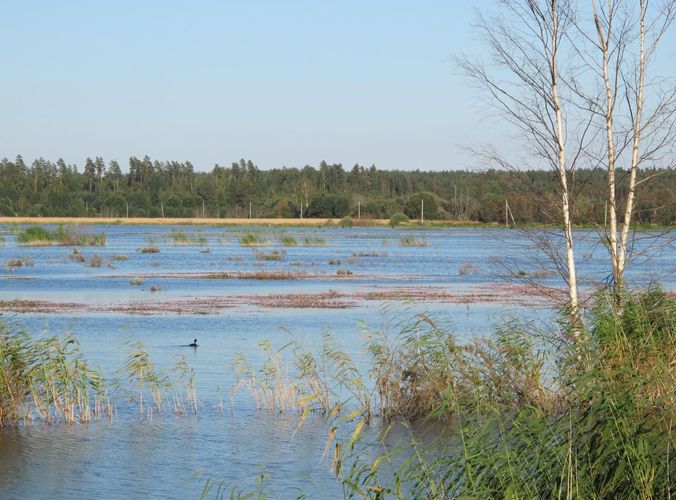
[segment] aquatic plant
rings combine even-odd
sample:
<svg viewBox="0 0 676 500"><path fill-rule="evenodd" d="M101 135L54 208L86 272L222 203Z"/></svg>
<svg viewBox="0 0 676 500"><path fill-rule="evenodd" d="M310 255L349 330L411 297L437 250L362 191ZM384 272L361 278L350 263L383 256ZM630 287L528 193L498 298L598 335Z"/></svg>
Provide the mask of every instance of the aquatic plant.
<svg viewBox="0 0 676 500"><path fill-rule="evenodd" d="M461 276L465 276L472 275L477 276L480 272L480 268L478 265L468 262L461 264L458 270L458 274Z"/></svg>
<svg viewBox="0 0 676 500"><path fill-rule="evenodd" d="M165 390L171 387L168 377L156 368L143 344L138 340L131 344L132 350L128 356L125 368L127 379L136 387L139 406L139 415L142 420L144 414L144 398L150 393L152 404L145 409L148 418L152 418L153 412L161 412L165 405Z"/></svg>
<svg viewBox="0 0 676 500"><path fill-rule="evenodd" d="M584 345L568 346L564 330L556 341L518 322L501 326L490 338L459 345L454 336L423 314L391 337L381 332L370 332L369 339L379 414L387 420L417 421L419 426L434 421L447 422L444 435L422 447L414 436L407 446L375 456L358 451L352 438L360 427L353 424L350 443L336 443L335 470L350 495L376 491L397 497L562 498L667 498L672 489L670 467L673 442L673 419L676 400L673 389L673 360L676 356L676 300L655 288L641 294L624 298L622 311L616 311L614 296L602 293L588 319ZM383 463L390 468L381 475Z"/></svg>
<svg viewBox="0 0 676 500"><path fill-rule="evenodd" d="M177 375L177 382L174 386L173 393L174 407L177 414L185 413L187 409L194 414L198 413L200 403L197 394L194 370L189 364L185 355L181 355L177 363L174 365L173 370Z"/></svg>
<svg viewBox="0 0 676 500"><path fill-rule="evenodd" d="M407 236L409 237L404 237L400 239L400 246L409 247L424 247L428 246L428 242L424 239L416 239L415 237Z"/></svg>
<svg viewBox="0 0 676 500"><path fill-rule="evenodd" d="M26 266L31 268L34 264L33 260L27 256L20 258L12 259L8 259L6 265L9 271L15 268Z"/></svg>
<svg viewBox="0 0 676 500"><path fill-rule="evenodd" d="M293 237L289 236L285 236L280 238L280 243L284 246L297 246L298 244L297 240Z"/></svg>
<svg viewBox="0 0 676 500"><path fill-rule="evenodd" d="M114 261L124 261L128 260L128 257L124 255L113 255L109 258Z"/></svg>
<svg viewBox="0 0 676 500"><path fill-rule="evenodd" d="M323 238L315 237L305 237L303 240L303 245L306 246L325 246L325 241Z"/></svg>
<svg viewBox="0 0 676 500"><path fill-rule="evenodd" d="M255 246L263 246L269 244L266 240L252 233L250 233L240 238L239 242L240 246L248 246L246 247Z"/></svg>
<svg viewBox="0 0 676 500"><path fill-rule="evenodd" d="M138 252L145 254L153 254L160 253L160 250L155 239L151 238L147 238L146 246L137 249Z"/></svg>
<svg viewBox="0 0 676 500"><path fill-rule="evenodd" d="M0 319L0 428L28 424L37 419L48 423L59 421L70 423L87 422L111 413L102 378L98 372L90 367L80 352L77 340L70 335L62 339L55 337L36 340L12 324Z"/></svg>
<svg viewBox="0 0 676 500"><path fill-rule="evenodd" d="M273 261L278 261L282 260L283 255L281 251L277 250L273 250L270 252L256 251L256 260Z"/></svg>
<svg viewBox="0 0 676 500"><path fill-rule="evenodd" d="M97 267L101 267L103 265L103 261L101 257L99 255L95 254L91 256L87 262L87 266L97 268Z"/></svg>
<svg viewBox="0 0 676 500"><path fill-rule="evenodd" d="M102 232L100 233L91 233L83 232L75 226L67 226L59 225L56 230L52 231L40 226L31 226L24 229L17 235L17 242L22 245L27 246L43 246L52 245L75 246L105 246L106 242L106 234Z"/></svg>

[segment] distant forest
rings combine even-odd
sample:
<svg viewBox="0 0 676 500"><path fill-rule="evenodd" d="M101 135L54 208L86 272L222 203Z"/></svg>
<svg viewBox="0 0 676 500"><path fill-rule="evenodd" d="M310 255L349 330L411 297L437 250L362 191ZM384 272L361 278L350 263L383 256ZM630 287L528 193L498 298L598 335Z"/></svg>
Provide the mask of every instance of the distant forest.
<svg viewBox="0 0 676 500"><path fill-rule="evenodd" d="M131 157L125 170L115 161L88 158L81 170L60 160L54 162L38 159L27 165L20 155L14 160L0 159L0 214L14 216L197 217L248 217L250 209L252 217L300 217L320 217L339 218L360 213L362 218L388 218L397 213L403 213L414 219L420 218L421 200L424 200L425 220L440 219L458 221L504 222L506 200L515 224L550 223L558 219L557 175L551 171L390 171L358 165L346 170L341 164L322 163L317 167L260 169L250 161L241 160L226 167L217 165L209 172L196 172L190 162L163 162ZM672 225L676 220L676 174L671 170L641 170L642 178L654 177L640 184L636 222ZM605 171L599 170L577 170L575 177L574 211L576 224L603 223L605 210ZM620 203L625 194L620 181ZM623 180L625 173L620 171L618 177Z"/></svg>

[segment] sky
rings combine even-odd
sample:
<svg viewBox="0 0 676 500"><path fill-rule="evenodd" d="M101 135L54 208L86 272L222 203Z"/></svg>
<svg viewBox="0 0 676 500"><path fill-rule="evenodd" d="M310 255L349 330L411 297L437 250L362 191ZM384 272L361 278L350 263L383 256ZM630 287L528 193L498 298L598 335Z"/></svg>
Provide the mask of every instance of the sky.
<svg viewBox="0 0 676 500"><path fill-rule="evenodd" d="M181 1L173 0L60 0L0 0L0 157L44 158L82 165L86 157L102 156L126 166L128 157L149 155L153 159L191 161L197 170L209 170L217 163L224 165L245 157L263 168L316 165L323 160L351 167L355 162L384 169L446 170L475 167L461 146L485 142L504 142L504 129L477 113L471 88L453 63L458 54L482 55L471 28L475 8L493 5L491 0L352 1L280 0Z"/></svg>

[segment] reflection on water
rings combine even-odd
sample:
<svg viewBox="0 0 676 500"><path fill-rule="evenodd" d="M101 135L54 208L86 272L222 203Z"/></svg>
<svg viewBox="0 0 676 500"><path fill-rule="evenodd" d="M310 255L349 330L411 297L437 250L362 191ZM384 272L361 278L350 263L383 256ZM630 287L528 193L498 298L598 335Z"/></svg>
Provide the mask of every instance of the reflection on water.
<svg viewBox="0 0 676 500"><path fill-rule="evenodd" d="M361 308L340 310L237 307L223 310L220 315L30 314L12 316L35 335L62 335L69 331L78 338L83 353L111 380L118 376L130 351L129 340L141 339L157 366L168 371L183 354L195 371L198 396L203 406L197 416L165 415L140 423L135 404L123 398L117 400L114 420L79 426L38 426L0 432L0 498L146 497L183 498L199 497L204 478L209 477L236 488L254 488L257 476L264 470L273 493L285 498L301 494L324 498L340 496L342 489L330 472L330 459L321 460L329 428L320 417L311 417L294 437L298 416L255 412L253 402L244 394L237 396L233 407L228 403L234 380L232 361L240 352L259 366L263 355L257 344L266 338L278 349L289 340L279 327L289 328L301 343L319 345L323 331L331 331L338 347L349 353L363 373L369 369L360 322L377 329L425 310L455 330L461 339L485 335L507 316L516 315L547 323L553 313L546 309L528 309L491 303L455 304L429 302L423 305L387 304L387 312L376 302ZM104 303L148 299L151 283L163 288L151 297L157 301L213 295L343 291L360 290L370 286L368 275L396 277L378 285L441 286L456 289L478 284L490 285L498 280L499 268L493 259L499 255L528 271L538 271L541 264L528 258L528 245L517 233L498 230L407 231L356 228L351 230L265 229L272 248L285 252L281 261L262 261L255 258L255 249L239 247L238 238L246 229L190 228L186 230L208 239L210 253L200 253L201 247L174 246L170 240L170 227L105 227L109 242L105 248L83 249L83 254L98 254L113 267L91 268L70 260L68 247L19 248L8 234L3 258L31 257L35 266L0 272L0 300L34 299ZM143 288L130 286L128 276L143 273L229 272L268 270L336 274L331 258L354 271L356 278L349 281L320 280L272 281L149 279ZM631 279L643 283L658 275L668 289L674 289L674 250L667 247L634 270ZM603 247L599 249L593 233L586 233L579 253L588 257L579 267L590 280L603 281L608 274ZM305 236L325 238L325 247L281 247L277 242L282 235L295 237L300 243ZM404 235L427 239L428 247L400 247L399 238ZM136 252L151 236L160 244L161 254L149 255ZM480 272L463 275L458 271L465 262L478 266ZM220 413L217 387L222 388L227 411ZM182 347L196 337L201 346L195 350ZM127 255L127 261L112 261L113 255ZM371 445L378 447L373 429ZM556 277L545 277L556 285Z"/></svg>

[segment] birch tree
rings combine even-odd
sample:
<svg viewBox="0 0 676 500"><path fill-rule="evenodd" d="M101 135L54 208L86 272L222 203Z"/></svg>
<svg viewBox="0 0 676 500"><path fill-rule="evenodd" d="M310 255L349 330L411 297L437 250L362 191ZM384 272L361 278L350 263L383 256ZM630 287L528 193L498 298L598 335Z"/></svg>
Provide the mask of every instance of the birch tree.
<svg viewBox="0 0 676 500"><path fill-rule="evenodd" d="M676 10L676 2L672 0L590 0L592 13L593 31L581 23L577 24L580 44L579 53L592 71L593 77L602 82L600 96L586 94L589 109L600 118L605 138L599 158L607 170L607 195L608 219L604 231L610 259L615 289L619 292L625 287L625 273L626 265L631 256L630 233L639 183L651 180L650 176L638 181L638 171L644 164L653 164L669 152L674 140L674 118L676 111L676 89L672 82L656 79L648 80L648 70L660 43L673 21ZM627 191L623 205L619 199L617 174L621 169L628 174ZM592 47L586 51L585 41Z"/></svg>
<svg viewBox="0 0 676 500"><path fill-rule="evenodd" d="M556 173L559 190L558 209L566 261L559 268L567 286L568 305L573 322L578 322L580 314L574 244L572 211L572 178L591 131L590 123L585 122L574 107L565 105L570 100L562 95L566 88L562 83L562 64L567 65L571 51L566 45L571 38L569 32L574 26L574 13L570 0L501 0L499 13L489 17L480 15L478 25L480 36L491 51L491 69L483 64L462 57L458 62L465 73L487 96L487 104L518 131L517 139L522 141L525 156L520 157L517 164L492 150L491 157L501 165L515 170L529 164L537 168L548 164Z"/></svg>

